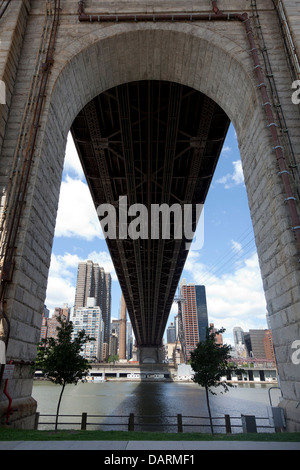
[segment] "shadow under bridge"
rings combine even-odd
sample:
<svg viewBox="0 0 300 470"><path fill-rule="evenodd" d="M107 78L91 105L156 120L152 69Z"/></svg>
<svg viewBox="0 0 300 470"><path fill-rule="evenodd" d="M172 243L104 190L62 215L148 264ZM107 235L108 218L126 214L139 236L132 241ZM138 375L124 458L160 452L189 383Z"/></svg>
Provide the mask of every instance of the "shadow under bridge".
<svg viewBox="0 0 300 470"><path fill-rule="evenodd" d="M184 220L184 207L192 207L192 230L196 231L196 204L204 204L206 197L230 122L228 117L217 103L199 91L177 83L164 81L138 81L123 84L103 92L84 107L74 120L71 130L96 209L105 204L113 208L116 212L98 214L107 233L106 240L122 290L138 347L143 348L160 347L177 286L188 254L187 239L183 229L179 237L177 213L169 210L167 225L161 215L158 230L156 217L153 221L153 207L181 208L181 220Z"/></svg>

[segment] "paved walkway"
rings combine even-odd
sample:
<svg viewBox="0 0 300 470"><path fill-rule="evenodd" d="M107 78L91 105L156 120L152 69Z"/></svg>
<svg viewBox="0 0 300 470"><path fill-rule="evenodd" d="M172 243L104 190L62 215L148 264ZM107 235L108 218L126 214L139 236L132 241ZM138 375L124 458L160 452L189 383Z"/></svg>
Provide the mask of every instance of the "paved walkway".
<svg viewBox="0 0 300 470"><path fill-rule="evenodd" d="M300 450L300 443L282 442L255 442L225 441L221 442L217 441L0 441L0 451L3 450L92 450L115 451L149 450L162 451L175 451L179 452L186 451L213 450Z"/></svg>

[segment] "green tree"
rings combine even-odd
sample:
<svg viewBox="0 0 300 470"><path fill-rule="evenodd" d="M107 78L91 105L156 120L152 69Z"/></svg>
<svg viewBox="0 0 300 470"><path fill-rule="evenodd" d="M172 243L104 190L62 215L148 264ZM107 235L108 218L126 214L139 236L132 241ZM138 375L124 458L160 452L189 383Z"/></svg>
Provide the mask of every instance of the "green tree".
<svg viewBox="0 0 300 470"><path fill-rule="evenodd" d="M50 338L41 341L38 345L38 350L36 362L36 368L41 368L46 376L51 382L63 386L58 401L55 426L55 432L57 429L59 410L64 389L67 384L77 384L80 379L87 373L90 367L87 360L82 356L81 351L84 345L88 342L95 340L85 334L85 330L79 331L77 336L72 342L73 326L72 322L63 319L58 317L59 326L57 328L57 338Z"/></svg>
<svg viewBox="0 0 300 470"><path fill-rule="evenodd" d="M222 377L228 377L228 375L235 371L237 374L241 374L244 370L238 368L234 363L230 362L230 353L232 349L230 345L218 345L215 339L217 334L222 333L226 330L223 328L214 332L211 327L207 329L206 339L198 344L194 351L191 352L191 357L190 364L194 372L193 381L201 386L205 388L207 404L210 422L211 431L213 435L213 427L209 399L209 393L216 396L216 393L211 388L222 387L225 392L229 391L229 387L233 387L233 384L226 381L221 380Z"/></svg>
<svg viewBox="0 0 300 470"><path fill-rule="evenodd" d="M108 362L109 363L113 362L115 365L115 362L119 360L119 356L117 355L111 355L110 357L109 355Z"/></svg>

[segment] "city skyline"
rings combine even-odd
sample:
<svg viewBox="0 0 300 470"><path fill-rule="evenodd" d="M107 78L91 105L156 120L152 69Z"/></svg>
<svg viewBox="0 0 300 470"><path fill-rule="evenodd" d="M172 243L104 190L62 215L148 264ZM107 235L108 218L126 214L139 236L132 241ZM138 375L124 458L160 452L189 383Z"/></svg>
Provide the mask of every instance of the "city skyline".
<svg viewBox="0 0 300 470"><path fill-rule="evenodd" d="M55 308L53 315L49 318L49 309L44 308L40 340L52 337L56 338L58 322L57 317L61 316L71 320L74 325L73 340L78 333L82 329L95 340L87 343L82 352L85 358L92 362L106 362L109 358L118 356L117 361L135 360L133 356L134 337L130 320L123 316L127 326L122 330L122 318L111 320L109 326L109 336L108 341L104 343L104 324L100 307L96 306L96 298L88 297L85 307L78 307L76 313L72 314L67 304ZM182 346L179 333L179 322L178 314L166 329L163 345L168 362L179 361L187 363L190 351L194 350L198 342L206 339L206 328L210 327L216 336L216 340L219 344L223 344L223 334L219 332L213 323L208 323L205 298L205 286L197 286L184 282L181 288L181 297L189 307L183 309L184 344L185 356L182 352ZM276 362L271 329L251 329L244 331L239 325L233 328L234 345L231 353L233 358L253 361L262 360ZM205 337L198 332L205 327ZM196 288L203 288L199 299L199 293ZM202 315L204 309L207 315ZM194 323L191 329L190 322ZM188 313L189 319L185 318ZM201 304L199 309L199 300Z"/></svg>
<svg viewBox="0 0 300 470"><path fill-rule="evenodd" d="M190 251L182 275L190 282L206 285L209 320L218 327L225 327L224 340L233 344L232 329L238 323L245 329L266 327L266 307L244 182L235 130L231 125L204 208L204 244L203 249ZM67 147L56 228L49 275L46 303L51 312L56 306L66 302L73 308L75 296L76 276L78 262L90 259L104 268L105 272L110 272L112 281L112 318L119 318L121 299L121 291L99 222L81 167L73 142L69 139ZM174 303L171 309L168 325L177 313L177 305Z"/></svg>

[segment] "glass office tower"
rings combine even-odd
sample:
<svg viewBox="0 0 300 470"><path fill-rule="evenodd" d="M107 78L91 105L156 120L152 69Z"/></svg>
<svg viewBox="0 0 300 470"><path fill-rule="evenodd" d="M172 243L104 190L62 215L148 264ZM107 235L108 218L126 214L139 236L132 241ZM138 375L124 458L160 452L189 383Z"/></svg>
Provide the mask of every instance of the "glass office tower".
<svg viewBox="0 0 300 470"><path fill-rule="evenodd" d="M195 286L196 296L197 316L198 322L198 326L199 342L205 340L206 338L206 334L208 326L208 315L207 310L206 293L205 286L203 285L197 285Z"/></svg>

